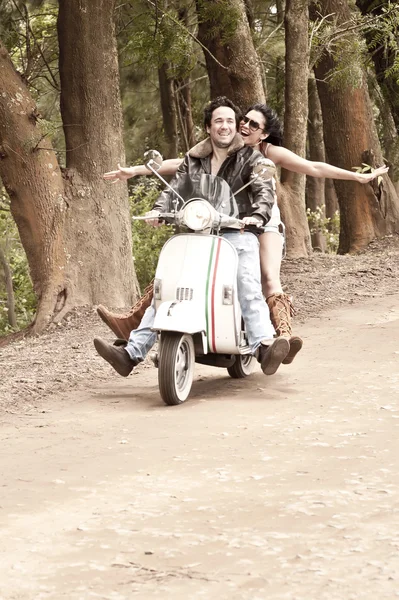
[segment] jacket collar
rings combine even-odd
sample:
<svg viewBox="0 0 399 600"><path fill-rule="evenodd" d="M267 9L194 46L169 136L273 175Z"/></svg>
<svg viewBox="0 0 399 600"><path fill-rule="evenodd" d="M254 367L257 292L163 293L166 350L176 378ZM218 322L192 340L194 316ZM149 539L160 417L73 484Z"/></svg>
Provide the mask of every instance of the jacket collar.
<svg viewBox="0 0 399 600"><path fill-rule="evenodd" d="M207 157L212 154L212 147L211 142L209 137L204 140L200 142L190 149L188 153L190 157L202 159ZM227 155L229 156L235 153L243 147L244 147L244 143L242 138L240 134L236 133L228 149Z"/></svg>

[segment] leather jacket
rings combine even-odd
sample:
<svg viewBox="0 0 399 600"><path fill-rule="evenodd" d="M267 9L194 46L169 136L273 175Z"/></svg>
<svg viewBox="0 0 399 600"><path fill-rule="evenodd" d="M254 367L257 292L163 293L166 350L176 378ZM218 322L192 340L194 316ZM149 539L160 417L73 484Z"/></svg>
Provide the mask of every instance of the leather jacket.
<svg viewBox="0 0 399 600"><path fill-rule="evenodd" d="M228 150L228 155L216 176L223 178L229 185L233 193L249 181L254 166L260 163L269 165L273 168L274 164L270 159L266 159L261 153L245 145L240 135L236 134ZM260 177L253 180L250 185L236 196L240 219L246 216L255 216L261 219L264 225L269 221L273 205L276 198L276 183L274 178L266 180ZM185 173L192 176L211 173L211 165L212 147L209 137L189 150L178 170L176 175ZM170 190L165 190L158 198L152 209L167 213L170 209ZM173 189L174 180L170 184Z"/></svg>

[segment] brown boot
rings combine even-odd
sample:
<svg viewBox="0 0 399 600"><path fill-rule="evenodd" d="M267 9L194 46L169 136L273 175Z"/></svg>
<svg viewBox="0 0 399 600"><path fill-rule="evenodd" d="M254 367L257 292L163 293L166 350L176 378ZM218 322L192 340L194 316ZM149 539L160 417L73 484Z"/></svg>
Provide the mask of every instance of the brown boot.
<svg viewBox="0 0 399 600"><path fill-rule="evenodd" d="M145 311L151 303L153 296L153 281L144 289L144 294L136 303L127 314L118 314L108 311L104 306L100 305L97 308L97 312L100 317L113 332L117 337L124 340L128 340L132 330L136 329L140 323Z"/></svg>
<svg viewBox="0 0 399 600"><path fill-rule="evenodd" d="M290 297L284 293L270 295L266 300L269 308L271 320L278 336L288 339L290 344L290 349L282 364L290 364L294 359L297 353L301 350L303 343L302 339L297 336L292 336L291 318L294 313L294 308Z"/></svg>

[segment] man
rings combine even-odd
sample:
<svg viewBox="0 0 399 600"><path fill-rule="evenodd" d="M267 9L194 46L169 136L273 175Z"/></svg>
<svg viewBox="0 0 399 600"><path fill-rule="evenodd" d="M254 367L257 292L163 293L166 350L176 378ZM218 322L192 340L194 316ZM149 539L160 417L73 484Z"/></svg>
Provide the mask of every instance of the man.
<svg viewBox="0 0 399 600"><path fill-rule="evenodd" d="M253 353L257 351L262 370L267 375L274 374L289 352L289 341L285 338L273 338L275 332L271 323L269 311L262 295L259 258L259 245L255 231L257 226L265 225L270 217L275 198L274 181L258 178L252 180L249 186L236 196L240 218L248 225L244 232L226 230L223 234L237 250L238 256L237 292L246 329L248 343ZM204 125L209 137L189 151L177 173L186 173L195 176L205 173L219 176L227 181L233 191L238 190L249 181L254 166L260 162L266 162L261 154L249 147L245 147L242 139L237 133L240 117L240 112L231 101L224 97L220 97L210 103L204 111ZM127 376L138 363L142 361L156 340L156 333L151 330L156 315L153 303L146 311L138 329L132 331L125 347L116 347L97 338L93 341L97 351L121 376ZM147 215L149 224L158 225L158 215L169 210L169 190L160 195L152 211ZM171 186L177 183L173 179Z"/></svg>

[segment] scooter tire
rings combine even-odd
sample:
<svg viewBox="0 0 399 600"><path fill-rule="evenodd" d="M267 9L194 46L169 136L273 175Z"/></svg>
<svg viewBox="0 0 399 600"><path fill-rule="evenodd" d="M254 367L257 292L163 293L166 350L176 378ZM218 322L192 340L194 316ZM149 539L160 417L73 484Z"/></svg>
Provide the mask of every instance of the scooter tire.
<svg viewBox="0 0 399 600"><path fill-rule="evenodd" d="M228 373L232 378L237 379L244 378L250 375L253 371L254 363L256 359L251 355L237 355L235 361L232 366L227 368Z"/></svg>
<svg viewBox="0 0 399 600"><path fill-rule="evenodd" d="M166 405L178 405L184 402L188 397L191 390L193 380L195 364L195 353L193 340L191 335L172 332L161 332L158 371L158 381L161 396Z"/></svg>

